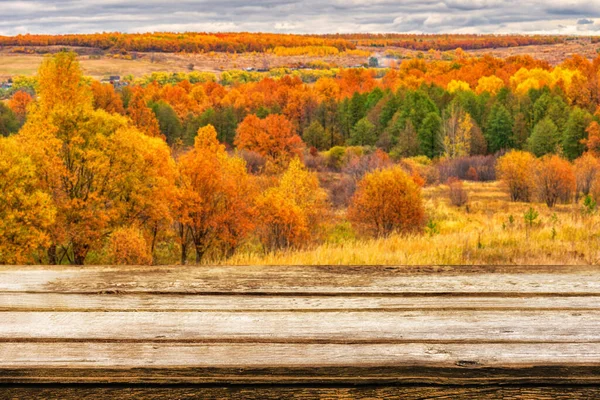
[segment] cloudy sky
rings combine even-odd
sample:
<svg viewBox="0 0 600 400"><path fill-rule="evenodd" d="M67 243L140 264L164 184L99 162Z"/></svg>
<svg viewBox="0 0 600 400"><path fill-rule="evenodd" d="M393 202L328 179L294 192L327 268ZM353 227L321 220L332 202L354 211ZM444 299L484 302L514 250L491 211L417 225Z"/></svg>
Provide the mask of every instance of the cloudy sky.
<svg viewBox="0 0 600 400"><path fill-rule="evenodd" d="M600 34L600 0L344 0L176 0L172 1L138 0L0 0L2 15L0 19L0 35L13 35L23 33L88 33L104 31L138 32L155 31L260 31L294 33L377 32L526 33Z"/></svg>

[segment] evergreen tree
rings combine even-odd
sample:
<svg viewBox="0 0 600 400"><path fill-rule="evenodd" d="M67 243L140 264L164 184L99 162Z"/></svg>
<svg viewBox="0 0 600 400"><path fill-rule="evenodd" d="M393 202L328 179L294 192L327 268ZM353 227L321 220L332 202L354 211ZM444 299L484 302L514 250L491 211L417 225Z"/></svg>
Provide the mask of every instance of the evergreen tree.
<svg viewBox="0 0 600 400"><path fill-rule="evenodd" d="M496 152L500 150L513 148L515 144L512 129L513 131L513 120L507 109L501 103L496 103L492 108L487 121L487 128L485 134L489 151Z"/></svg>
<svg viewBox="0 0 600 400"><path fill-rule="evenodd" d="M397 112L399 108L399 102L398 97L392 94L384 99L385 103L382 108L380 116L380 125L383 127L387 127L389 123Z"/></svg>
<svg viewBox="0 0 600 400"><path fill-rule="evenodd" d="M425 92L420 90L416 91L408 92L405 100L399 109L404 120L410 120L418 132L426 116L431 112L435 112L439 114L439 110Z"/></svg>
<svg viewBox="0 0 600 400"><path fill-rule="evenodd" d="M377 138L374 125L366 118L363 118L356 123L351 132L350 138L348 143L351 145L360 146L372 146L376 144Z"/></svg>
<svg viewBox="0 0 600 400"><path fill-rule="evenodd" d="M302 137L307 146L313 147L319 150L326 150L328 146L328 138L326 134L325 130L321 124L317 121L313 121L309 127L304 130Z"/></svg>
<svg viewBox="0 0 600 400"><path fill-rule="evenodd" d="M585 150L585 145L581 141L587 138L586 131L587 127L592 119L591 115L585 111L577 107L572 110L565 126L564 133L562 140L562 144L564 156L570 160L573 160L581 156Z"/></svg>
<svg viewBox="0 0 600 400"><path fill-rule="evenodd" d="M551 153L555 153L558 149L560 138L559 130L550 118L545 118L535 126L531 135L527 142L529 151L538 157Z"/></svg>
<svg viewBox="0 0 600 400"><path fill-rule="evenodd" d="M439 157L444 151L444 146L442 132L442 121L437 112L430 112L425 117L421 126L418 130L418 136L421 153L430 158Z"/></svg>
<svg viewBox="0 0 600 400"><path fill-rule="evenodd" d="M170 146L174 144L183 137L183 130L182 125L177 115L171 106L162 100L153 104L152 105L152 109L159 123L161 133L165 136L167 142Z"/></svg>
<svg viewBox="0 0 600 400"><path fill-rule="evenodd" d="M397 144L392 151L396 157L400 157L402 158L415 156L419 154L420 150L419 142L417 133L411 121L407 121L404 128L400 131L398 139Z"/></svg>

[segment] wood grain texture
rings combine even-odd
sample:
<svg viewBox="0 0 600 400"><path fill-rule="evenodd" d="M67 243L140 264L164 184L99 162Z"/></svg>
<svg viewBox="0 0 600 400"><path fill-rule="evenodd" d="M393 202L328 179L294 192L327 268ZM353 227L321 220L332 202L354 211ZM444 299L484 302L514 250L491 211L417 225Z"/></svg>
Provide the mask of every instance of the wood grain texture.
<svg viewBox="0 0 600 400"><path fill-rule="evenodd" d="M445 266L385 267L373 266L125 267L76 267L0 267L0 398L146 398L151 399L174 398L385 398L511 398L600 398L600 268L592 266L571 267L557 266Z"/></svg>
<svg viewBox="0 0 600 400"><path fill-rule="evenodd" d="M318 266L252 266L178 267L27 267L0 267L0 292L107 293L146 292L197 294L267 293L297 296L307 294L352 294L359 295L384 293L399 295L422 294L477 294L522 295L551 293L557 295L586 295L600 293L600 267L547 266L529 267L488 267L474 266L456 267Z"/></svg>
<svg viewBox="0 0 600 400"><path fill-rule="evenodd" d="M471 296L446 296L441 299L438 295L426 296L406 297L390 295L368 296L353 295L325 296L318 295L302 296L210 295L194 295L139 293L101 294L0 292L0 311L110 311L129 312L152 311L184 312L193 311L211 312L218 311L258 311L262 312L285 311L371 311L422 310L546 310L581 310L600 311L600 296L553 296L517 297L479 296L475 299Z"/></svg>
<svg viewBox="0 0 600 400"><path fill-rule="evenodd" d="M95 340L152 341L156 340L205 341L288 342L346 343L363 342L437 342L441 341L482 342L506 341L555 343L560 342L600 342L600 311L460 311L420 311L379 312L334 311L322 312L274 312L268 313L252 311L210 312L139 312L135 313L119 312L3 312L0 327L0 340Z"/></svg>
<svg viewBox="0 0 600 400"><path fill-rule="evenodd" d="M600 387L590 386L571 387L559 386L542 386L538 387L489 385L491 386L407 386L369 387L240 387L233 386L225 387L85 387L78 386L26 387L10 387L0 388L0 399L23 400L77 400L106 399L133 400L202 400L223 399L246 400L270 400L289 399L306 400L310 399L347 400L361 399L404 400L432 399L447 400L461 399L478 400L495 400L499 399L514 400L566 400L595 399L600 398Z"/></svg>

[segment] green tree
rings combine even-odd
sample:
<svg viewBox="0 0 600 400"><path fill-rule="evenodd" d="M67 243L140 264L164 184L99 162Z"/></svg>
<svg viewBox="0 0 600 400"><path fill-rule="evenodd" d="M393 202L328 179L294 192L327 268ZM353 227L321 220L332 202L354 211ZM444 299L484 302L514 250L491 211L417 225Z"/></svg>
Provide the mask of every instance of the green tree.
<svg viewBox="0 0 600 400"><path fill-rule="evenodd" d="M439 114L439 110L433 102L425 92L419 90L417 91L409 92L406 97L400 108L401 117L405 120L410 119L414 127L419 131L423 122L429 113L434 112Z"/></svg>
<svg viewBox="0 0 600 400"><path fill-rule="evenodd" d="M411 121L407 121L404 128L400 132L397 142L397 144L392 151L395 157L412 157L417 155L420 153L420 149L418 137L417 133Z"/></svg>
<svg viewBox="0 0 600 400"><path fill-rule="evenodd" d="M372 146L376 144L377 138L375 130L375 126L366 118L362 118L364 119L359 120L353 128L349 140L349 144L359 146Z"/></svg>
<svg viewBox="0 0 600 400"><path fill-rule="evenodd" d="M442 132L442 121L439 115L435 112L430 112L424 119L420 129L418 129L418 136L421 154L423 154L430 158L438 157L444 153L444 144Z"/></svg>
<svg viewBox="0 0 600 400"><path fill-rule="evenodd" d="M560 135L558 129L554 123L550 118L545 118L535 125L532 134L528 140L527 143L529 151L538 157L551 153L556 153L560 140Z"/></svg>
<svg viewBox="0 0 600 400"><path fill-rule="evenodd" d="M18 131L21 125L17 117L13 111L4 103L0 102L0 136L8 136Z"/></svg>
<svg viewBox="0 0 600 400"><path fill-rule="evenodd" d="M566 124L562 141L563 152L565 157L572 161L573 160L581 156L585 150L585 144L581 141L587 138L586 129L592 119L591 115L585 111L577 107L571 112Z"/></svg>
<svg viewBox="0 0 600 400"><path fill-rule="evenodd" d="M328 146L329 139L322 125L317 121L313 121L309 127L305 129L302 136L303 140L308 146L317 148L319 150L326 150Z"/></svg>
<svg viewBox="0 0 600 400"><path fill-rule="evenodd" d="M182 139L183 133L183 127L177 115L171 106L162 100L153 104L152 105L152 109L159 123L161 133L165 136L166 140L169 145L175 144L178 140Z"/></svg>
<svg viewBox="0 0 600 400"><path fill-rule="evenodd" d="M495 152L500 150L514 148L513 127L513 120L507 109L501 103L495 103L491 110L487 122L487 128L484 134L488 143L488 147L491 152Z"/></svg>

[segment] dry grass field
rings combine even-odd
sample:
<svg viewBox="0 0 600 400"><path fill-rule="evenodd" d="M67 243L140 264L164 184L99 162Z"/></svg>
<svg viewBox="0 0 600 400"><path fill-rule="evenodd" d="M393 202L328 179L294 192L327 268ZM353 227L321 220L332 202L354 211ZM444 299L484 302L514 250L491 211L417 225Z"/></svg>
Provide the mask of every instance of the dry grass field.
<svg viewBox="0 0 600 400"><path fill-rule="evenodd" d="M218 74L222 71L237 69L253 68L258 69L283 67L309 63L313 61L322 61L336 65L347 67L367 62L364 56L352 55L342 55L321 57L311 56L278 56L271 54L248 53L242 54L215 53L201 54L146 53L138 53L137 59L131 60L114 58L107 56L80 54L79 60L85 74L97 80L110 75L131 75L138 77L155 72L189 72L191 65L195 71L212 72ZM16 75L34 75L42 62L44 55L40 54L15 54L6 49L0 52L0 81Z"/></svg>
<svg viewBox="0 0 600 400"><path fill-rule="evenodd" d="M581 204L557 205L553 210L540 203L512 203L500 182L482 183L464 183L469 196L469 204L460 208L450 205L447 186L443 185L424 189L424 195L427 214L431 222L422 235L394 236L383 239L362 239L334 240L313 249L302 251L288 251L265 255L249 252L241 252L224 263L228 264L253 265L270 264L274 265L363 264L408 265L443 264L520 264L524 265L545 264L600 264L600 215L584 215ZM524 214L532 206L539 214L531 227L526 224Z"/></svg>

